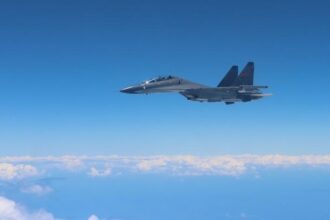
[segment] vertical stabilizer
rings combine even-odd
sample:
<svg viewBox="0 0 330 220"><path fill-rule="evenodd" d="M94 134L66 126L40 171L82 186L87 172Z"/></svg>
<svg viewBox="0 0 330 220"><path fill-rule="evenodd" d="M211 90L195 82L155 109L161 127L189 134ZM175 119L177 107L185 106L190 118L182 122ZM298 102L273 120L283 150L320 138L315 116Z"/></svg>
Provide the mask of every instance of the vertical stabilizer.
<svg viewBox="0 0 330 220"><path fill-rule="evenodd" d="M234 84L237 86L242 85L253 85L254 65L254 63L252 62L248 62L237 78Z"/></svg>
<svg viewBox="0 0 330 220"><path fill-rule="evenodd" d="M238 75L238 66L234 65L235 66L232 66L230 70L229 70L225 76L218 85L217 87L225 87L232 86L236 80Z"/></svg>

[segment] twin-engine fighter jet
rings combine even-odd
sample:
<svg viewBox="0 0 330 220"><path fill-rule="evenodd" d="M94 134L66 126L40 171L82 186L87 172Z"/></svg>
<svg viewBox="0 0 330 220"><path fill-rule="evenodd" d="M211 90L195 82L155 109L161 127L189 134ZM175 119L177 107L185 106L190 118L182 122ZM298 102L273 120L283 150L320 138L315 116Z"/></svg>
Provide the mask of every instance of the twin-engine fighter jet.
<svg viewBox="0 0 330 220"><path fill-rule="evenodd" d="M203 102L225 102L225 104L233 104L236 102L247 102L271 95L262 93L260 89L265 89L269 86L257 86L253 85L254 71L254 62L249 62L244 68L238 76L238 66L232 66L226 75L216 87L211 87L192 82L175 76L164 76L145 81L139 84L122 89L121 92L125 93L136 94L162 93L167 92L177 92L184 96L189 100Z"/></svg>

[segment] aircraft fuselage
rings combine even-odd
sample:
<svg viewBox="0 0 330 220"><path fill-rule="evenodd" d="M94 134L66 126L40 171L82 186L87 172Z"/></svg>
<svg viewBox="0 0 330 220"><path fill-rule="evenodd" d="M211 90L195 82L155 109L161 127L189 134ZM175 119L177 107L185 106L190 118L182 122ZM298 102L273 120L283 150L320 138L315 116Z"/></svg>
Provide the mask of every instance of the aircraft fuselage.
<svg viewBox="0 0 330 220"><path fill-rule="evenodd" d="M266 86L253 86L253 78L254 66L252 62L249 62L239 76L237 72L238 70L237 66L233 66L222 80L217 87L211 87L196 83L174 76L159 77L145 81L139 84L127 87L121 90L122 93L137 94L165 93L172 92L177 92L184 96L189 100L203 102L224 102L227 104L232 104L236 102L247 102L259 99L265 96L269 96L271 94L263 94L260 89L269 88Z"/></svg>

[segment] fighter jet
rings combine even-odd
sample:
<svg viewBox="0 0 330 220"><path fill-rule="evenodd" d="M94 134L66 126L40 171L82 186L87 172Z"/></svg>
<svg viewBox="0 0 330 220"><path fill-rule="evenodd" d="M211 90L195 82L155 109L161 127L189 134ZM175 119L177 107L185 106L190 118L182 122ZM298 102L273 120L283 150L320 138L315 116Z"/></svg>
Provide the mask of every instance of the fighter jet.
<svg viewBox="0 0 330 220"><path fill-rule="evenodd" d="M265 89L269 86L257 86L253 85L254 77L254 62L248 62L242 71L238 75L238 66L236 65L232 66L225 76L216 87L211 87L189 81L185 79L171 75L167 76L162 76L148 80L136 85L119 90L124 93L136 94L164 93L169 92L176 92L182 95L191 101L208 102L223 102L226 104L233 104L236 102L247 102L259 99L272 94L263 94L260 89Z"/></svg>

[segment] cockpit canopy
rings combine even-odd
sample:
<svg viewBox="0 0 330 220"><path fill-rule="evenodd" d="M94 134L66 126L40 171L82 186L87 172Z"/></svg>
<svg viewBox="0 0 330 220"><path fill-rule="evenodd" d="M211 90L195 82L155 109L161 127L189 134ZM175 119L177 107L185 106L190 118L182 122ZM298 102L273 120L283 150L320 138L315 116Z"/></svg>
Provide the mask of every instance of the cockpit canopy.
<svg viewBox="0 0 330 220"><path fill-rule="evenodd" d="M168 76L161 76L148 80L144 81L143 83L149 84L150 83L158 82L166 80L169 80L174 78L176 78L170 75Z"/></svg>

